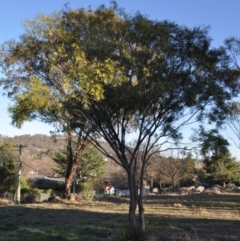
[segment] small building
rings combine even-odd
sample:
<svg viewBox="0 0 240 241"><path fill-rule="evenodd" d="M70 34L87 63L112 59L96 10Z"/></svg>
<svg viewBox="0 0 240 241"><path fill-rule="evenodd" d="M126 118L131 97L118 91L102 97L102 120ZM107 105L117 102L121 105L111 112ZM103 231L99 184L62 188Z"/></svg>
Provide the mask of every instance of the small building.
<svg viewBox="0 0 240 241"><path fill-rule="evenodd" d="M105 185L107 186L103 186L104 195L114 195L115 193L115 188L114 187L110 185Z"/></svg>

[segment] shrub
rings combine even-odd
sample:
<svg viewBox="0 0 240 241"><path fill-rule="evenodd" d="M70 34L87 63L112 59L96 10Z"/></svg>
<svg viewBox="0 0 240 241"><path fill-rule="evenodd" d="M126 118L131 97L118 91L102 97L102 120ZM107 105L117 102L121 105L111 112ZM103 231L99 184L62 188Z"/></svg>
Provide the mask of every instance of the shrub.
<svg viewBox="0 0 240 241"><path fill-rule="evenodd" d="M80 192L84 198L88 198L92 197L93 188L93 184L90 182L82 182L78 184L78 187Z"/></svg>
<svg viewBox="0 0 240 241"><path fill-rule="evenodd" d="M54 196L54 190L52 189L46 189L48 190L43 190L43 192L48 194L52 196L53 194Z"/></svg>
<svg viewBox="0 0 240 241"><path fill-rule="evenodd" d="M22 178L21 181L21 192L24 192L22 193L27 192L32 188L32 187L31 183L26 180Z"/></svg>
<svg viewBox="0 0 240 241"><path fill-rule="evenodd" d="M37 189L38 188L35 188L26 190L22 193L21 194L21 203L30 203L37 202L38 198L41 193L41 190Z"/></svg>

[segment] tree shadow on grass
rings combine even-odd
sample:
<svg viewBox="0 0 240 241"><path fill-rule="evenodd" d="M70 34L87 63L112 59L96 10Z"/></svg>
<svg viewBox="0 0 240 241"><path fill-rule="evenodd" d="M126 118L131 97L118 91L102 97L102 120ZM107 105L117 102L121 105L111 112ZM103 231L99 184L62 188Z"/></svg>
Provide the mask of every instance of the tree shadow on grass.
<svg viewBox="0 0 240 241"><path fill-rule="evenodd" d="M173 218L175 217L165 218L147 217L149 224L154 227L155 233L159 240L177 240L182 241L186 240L201 241L240 241L240 231L239 229L240 221L212 219L208 219L200 218L196 219L192 218Z"/></svg>
<svg viewBox="0 0 240 241"><path fill-rule="evenodd" d="M30 207L25 205L0 207L0 240L3 241L53 241L80 240L101 241L114 240L113 237L122 233L127 225L127 209L108 212L111 207L106 206L92 207L92 209L84 210L77 205L56 205L45 203L47 204L37 205ZM181 241L187 240L202 241L240 241L240 231L239 229L240 221L200 218L180 218L172 216L168 217L160 215L156 213L150 214L146 213L147 226L147 230L152 230L157 240L168 241L168 240Z"/></svg>
<svg viewBox="0 0 240 241"><path fill-rule="evenodd" d="M56 209L45 208L41 205L33 207L27 207L23 205L18 206L8 206L0 208L0 234L1 232L0 240L6 240L10 241L21 240L38 241L73 240L109 240L109 237L113 235L117 231L119 226L126 226L126 220L127 218L125 214L114 214L102 213L99 211L90 211L78 210L73 206L65 205L65 208L63 207Z"/></svg>

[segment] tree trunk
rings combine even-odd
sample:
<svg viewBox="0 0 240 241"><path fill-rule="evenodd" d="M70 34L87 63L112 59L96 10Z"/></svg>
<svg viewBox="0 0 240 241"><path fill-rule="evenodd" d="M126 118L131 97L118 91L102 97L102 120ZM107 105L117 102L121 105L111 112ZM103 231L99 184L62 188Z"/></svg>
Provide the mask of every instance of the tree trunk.
<svg viewBox="0 0 240 241"><path fill-rule="evenodd" d="M139 219L140 231L141 233L145 233L145 222L144 211L142 199L143 193L143 179L144 169L144 165L142 165L140 177L140 189L139 193L137 197L138 197L137 199L139 211Z"/></svg>
<svg viewBox="0 0 240 241"><path fill-rule="evenodd" d="M175 180L176 179L172 178L173 191L174 194L175 192Z"/></svg>
<svg viewBox="0 0 240 241"><path fill-rule="evenodd" d="M71 132L69 135L67 149L67 158L68 162L67 163L67 167L65 179L65 183L64 187L63 198L70 197L72 184L73 182L74 177L79 161L80 157L83 153L85 149L86 146L84 142L84 139L79 138L78 141L77 146L77 150L73 160L72 145L72 139Z"/></svg>
<svg viewBox="0 0 240 241"><path fill-rule="evenodd" d="M73 182L74 177L78 164L79 160L78 159L74 159L74 162L73 160L72 165L68 178L65 179L64 195L64 198L69 197L70 197L72 184Z"/></svg>
<svg viewBox="0 0 240 241"><path fill-rule="evenodd" d="M162 192L162 188L163 190L162 186L162 182L160 178L159 182L159 186L160 190L159 188L160 195Z"/></svg>
<svg viewBox="0 0 240 241"><path fill-rule="evenodd" d="M145 219L144 210L143 206L142 197L140 198L139 196L138 201L139 215L139 219L140 229L141 233L145 233L146 226L145 223Z"/></svg>
<svg viewBox="0 0 240 241"><path fill-rule="evenodd" d="M137 198L137 187L135 182L135 178L133 174L132 174L130 170L128 173L128 181L130 193L130 199L129 212L128 216L129 226L131 230L136 230L137 226L136 221L136 216Z"/></svg>
<svg viewBox="0 0 240 241"><path fill-rule="evenodd" d="M64 187L63 198L70 196L71 192L72 179L71 181L70 176L72 168L73 162L72 145L72 133L70 132L68 133L67 150L67 167L65 177L65 183Z"/></svg>

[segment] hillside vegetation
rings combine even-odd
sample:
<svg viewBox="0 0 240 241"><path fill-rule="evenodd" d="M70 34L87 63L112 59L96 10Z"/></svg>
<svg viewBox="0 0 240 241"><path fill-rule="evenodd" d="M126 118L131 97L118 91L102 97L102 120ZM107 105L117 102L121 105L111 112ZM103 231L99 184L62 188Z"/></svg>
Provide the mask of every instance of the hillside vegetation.
<svg viewBox="0 0 240 241"><path fill-rule="evenodd" d="M4 136L0 135L0 146L5 142L11 142L17 147L14 149L17 153L19 144L25 146L22 153L23 169L23 174L25 177L29 175L30 172L35 172L41 175L48 176L53 176L54 174L53 169L56 169L56 164L53 159L56 153L64 149L66 144L65 136L51 136L40 134L34 135L23 135L11 137ZM106 169L106 177L109 177L109 173L113 170L118 170L119 168L115 162L111 161ZM107 144L103 143L106 149L109 149L109 153L113 154L113 152ZM17 160L18 162L18 155Z"/></svg>
<svg viewBox="0 0 240 241"><path fill-rule="evenodd" d="M20 144L24 146L22 154L23 170L23 175L26 176L31 172L35 172L41 175L49 176L53 174L52 169L56 167L55 163L52 159L55 153L64 148L65 140L65 136L58 136L54 137L40 134L34 135L25 135L10 137L4 136L0 136L0 145L7 141L12 143L16 146L14 150L18 151L18 147Z"/></svg>

